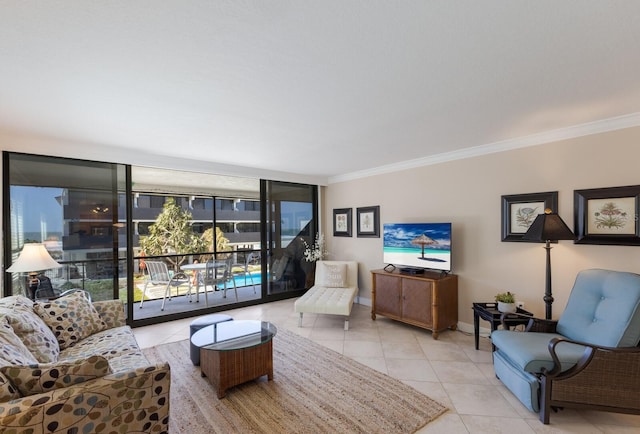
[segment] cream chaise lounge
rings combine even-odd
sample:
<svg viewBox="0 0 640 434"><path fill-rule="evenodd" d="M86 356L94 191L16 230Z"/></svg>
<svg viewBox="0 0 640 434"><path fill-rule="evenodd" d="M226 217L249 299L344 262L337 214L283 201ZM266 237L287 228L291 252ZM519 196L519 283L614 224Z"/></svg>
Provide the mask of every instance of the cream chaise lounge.
<svg viewBox="0 0 640 434"><path fill-rule="evenodd" d="M303 312L311 313L341 315L345 316L344 330L349 330L349 317L355 297L358 292L358 264L354 261L317 261L314 285L301 297L295 302L294 311L300 314L298 326L302 326Z"/></svg>

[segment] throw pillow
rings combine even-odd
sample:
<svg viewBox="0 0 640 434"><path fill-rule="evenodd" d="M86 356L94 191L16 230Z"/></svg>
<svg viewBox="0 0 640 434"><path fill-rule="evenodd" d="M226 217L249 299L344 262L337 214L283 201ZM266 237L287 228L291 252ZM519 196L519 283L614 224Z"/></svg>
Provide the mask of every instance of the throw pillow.
<svg viewBox="0 0 640 434"><path fill-rule="evenodd" d="M18 391L4 375L0 371L0 402L5 402L10 400L19 398L21 397Z"/></svg>
<svg viewBox="0 0 640 434"><path fill-rule="evenodd" d="M347 264L333 264L321 263L325 267L324 272L324 287L346 287L347 281L346 276L347 268Z"/></svg>
<svg viewBox="0 0 640 434"><path fill-rule="evenodd" d="M0 310L0 338L0 366L11 365L21 365L34 363L38 362L24 344L15 333L8 321L8 316L3 314L2 310Z"/></svg>
<svg viewBox="0 0 640 434"><path fill-rule="evenodd" d="M4 374L15 387L23 396L27 396L67 387L107 375L111 372L108 361L102 356L94 355L84 359L47 364L36 364L24 366L7 366L0 368L0 373Z"/></svg>
<svg viewBox="0 0 640 434"><path fill-rule="evenodd" d="M58 358L60 350L58 343L52 331L38 315L34 311L33 302L28 298L21 296L11 296L6 299L0 308L0 312L6 315L8 321L17 336L37 361L44 363L55 362Z"/></svg>
<svg viewBox="0 0 640 434"><path fill-rule="evenodd" d="M74 345L81 340L91 335L106 329L107 327L97 311L93 306L90 300L86 298L83 292L77 291L56 299L41 303L35 303L34 308L35 312L40 316L53 332L59 344L61 351Z"/></svg>

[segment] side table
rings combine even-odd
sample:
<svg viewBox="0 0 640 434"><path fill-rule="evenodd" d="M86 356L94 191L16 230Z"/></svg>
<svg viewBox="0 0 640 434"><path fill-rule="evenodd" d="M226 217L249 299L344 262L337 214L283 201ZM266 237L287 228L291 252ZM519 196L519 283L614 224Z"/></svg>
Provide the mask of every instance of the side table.
<svg viewBox="0 0 640 434"><path fill-rule="evenodd" d="M475 345L475 349L479 350L479 319L481 318L491 323L491 329L492 331L496 330L503 321L501 318L503 313L497 310L497 303L493 302L480 302L476 303L473 303L474 321ZM504 326L508 329L512 326L523 325L527 325L529 321L529 318L523 318L523 317L511 314L504 314ZM533 317L532 313L521 308L517 308L516 313Z"/></svg>

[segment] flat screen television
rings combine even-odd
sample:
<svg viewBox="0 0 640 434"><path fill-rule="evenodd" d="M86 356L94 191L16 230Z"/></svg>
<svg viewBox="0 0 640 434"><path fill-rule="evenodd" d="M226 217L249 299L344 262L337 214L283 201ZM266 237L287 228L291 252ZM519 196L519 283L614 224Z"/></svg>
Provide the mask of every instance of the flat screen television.
<svg viewBox="0 0 640 434"><path fill-rule="evenodd" d="M427 269L437 270L447 272L451 271L451 239L452 227L451 223L384 223L383 228L383 262L398 268L403 272L417 274Z"/></svg>

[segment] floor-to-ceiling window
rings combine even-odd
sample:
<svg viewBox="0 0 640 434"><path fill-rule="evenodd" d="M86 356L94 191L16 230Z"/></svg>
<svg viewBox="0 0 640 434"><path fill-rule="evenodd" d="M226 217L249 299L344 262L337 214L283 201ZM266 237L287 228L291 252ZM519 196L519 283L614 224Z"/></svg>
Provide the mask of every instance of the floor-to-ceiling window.
<svg viewBox="0 0 640 434"><path fill-rule="evenodd" d="M308 185L97 162L63 158L3 152L4 269L16 261L26 242L44 243L50 254L62 267L43 271L56 289L82 288L92 293L94 299L119 298L127 301L127 316L133 325L142 325L295 296L308 289L312 265L302 259L302 240L312 242L317 229L317 187ZM156 238L166 220L162 214L174 212L183 219L181 244L158 245ZM28 280L25 273L4 273L3 295L28 294ZM170 279L184 277L178 286L151 277L149 263L164 262ZM206 274L205 263L226 263L228 274L212 283L203 278ZM179 231L169 224L167 232L175 236Z"/></svg>
<svg viewBox="0 0 640 434"><path fill-rule="evenodd" d="M43 243L52 258L63 266L48 270L35 270L48 278L57 290L82 288L90 292L95 300L117 298L126 299L127 250L126 237L126 210L121 207L118 198L125 190L126 169L123 165L4 152L3 156L4 172L4 237L5 269L17 259L26 243ZM4 295L19 294L31 296L24 273L5 273L3 289Z"/></svg>

